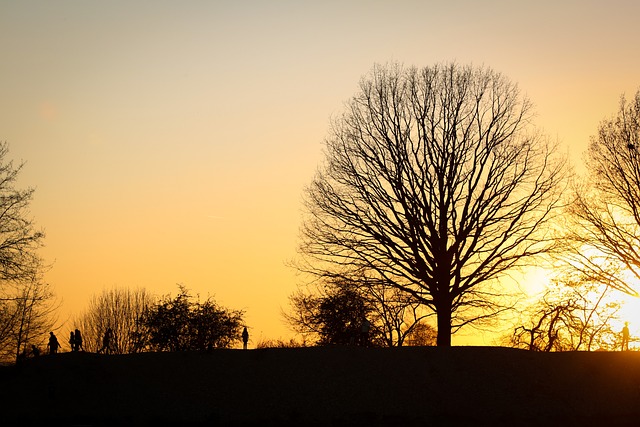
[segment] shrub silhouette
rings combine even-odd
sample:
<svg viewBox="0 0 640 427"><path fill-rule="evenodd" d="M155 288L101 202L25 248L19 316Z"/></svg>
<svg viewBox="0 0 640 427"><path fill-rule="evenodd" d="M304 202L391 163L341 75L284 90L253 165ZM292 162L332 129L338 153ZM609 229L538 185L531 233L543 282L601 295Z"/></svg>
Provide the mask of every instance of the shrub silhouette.
<svg viewBox="0 0 640 427"><path fill-rule="evenodd" d="M147 331L149 338L149 346L151 350L164 351L206 350L214 348L228 348L240 340L240 331L243 324L243 311L228 309L219 305L210 297L203 302L194 301L186 288L180 285L180 293L174 298L167 296L158 303L150 307L141 320L141 324Z"/></svg>

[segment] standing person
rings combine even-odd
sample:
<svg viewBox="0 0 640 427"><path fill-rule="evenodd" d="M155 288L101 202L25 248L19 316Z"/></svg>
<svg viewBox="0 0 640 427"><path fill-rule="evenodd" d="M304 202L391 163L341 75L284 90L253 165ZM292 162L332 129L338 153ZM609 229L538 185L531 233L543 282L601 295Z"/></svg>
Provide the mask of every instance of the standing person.
<svg viewBox="0 0 640 427"><path fill-rule="evenodd" d="M243 347L244 350L248 349L247 348L248 341L249 337L248 331L246 326L245 326L242 333Z"/></svg>
<svg viewBox="0 0 640 427"><path fill-rule="evenodd" d="M107 329L103 337L103 343L102 347L98 352L98 353L102 353L103 352L107 354L111 353L110 352L112 335L113 333L111 328L107 328Z"/></svg>
<svg viewBox="0 0 640 427"><path fill-rule="evenodd" d="M629 349L629 333L628 322L625 322L624 326L622 330L622 351L628 351Z"/></svg>
<svg viewBox="0 0 640 427"><path fill-rule="evenodd" d="M368 346L369 342L369 338L370 322L365 317L361 325L361 339L360 341L362 346Z"/></svg>
<svg viewBox="0 0 640 427"><path fill-rule="evenodd" d="M57 338L53 332L50 332L50 337L47 345L49 349L49 354L51 355L56 354L60 345L57 339Z"/></svg>
<svg viewBox="0 0 640 427"><path fill-rule="evenodd" d="M70 346L72 352L75 352L77 350L76 345L76 343L74 331L71 331L70 336L69 342Z"/></svg>
<svg viewBox="0 0 640 427"><path fill-rule="evenodd" d="M83 343L81 334L79 329L75 329L75 343L76 351L80 351L80 350L84 351L83 347Z"/></svg>

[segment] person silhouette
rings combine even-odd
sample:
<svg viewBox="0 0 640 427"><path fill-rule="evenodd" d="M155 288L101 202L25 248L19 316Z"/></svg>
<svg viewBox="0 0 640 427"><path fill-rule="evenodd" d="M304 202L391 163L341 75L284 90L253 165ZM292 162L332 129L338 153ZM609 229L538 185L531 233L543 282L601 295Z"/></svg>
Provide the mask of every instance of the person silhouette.
<svg viewBox="0 0 640 427"><path fill-rule="evenodd" d="M56 354L60 345L57 339L57 338L53 332L50 332L50 335L49 340L47 345L49 349L49 354L51 355Z"/></svg>
<svg viewBox="0 0 640 427"><path fill-rule="evenodd" d="M111 341L113 332L111 328L107 328L103 337L103 343L102 347L98 352L98 353L102 353L109 354L111 350Z"/></svg>
<svg viewBox="0 0 640 427"><path fill-rule="evenodd" d="M247 348L248 341L249 337L248 331L246 326L245 326L242 333L243 347L244 350L248 349Z"/></svg>
<svg viewBox="0 0 640 427"><path fill-rule="evenodd" d="M622 330L622 351L628 351L629 349L629 333L628 322L625 322L624 326Z"/></svg>
<svg viewBox="0 0 640 427"><path fill-rule="evenodd" d="M38 357L40 354L40 350L34 345L32 345L31 348L31 352L33 356L34 357Z"/></svg>
<svg viewBox="0 0 640 427"><path fill-rule="evenodd" d="M82 337L79 329L75 329L75 337L74 341L75 345L75 349L76 351L80 351L80 350L84 351Z"/></svg>
<svg viewBox="0 0 640 427"><path fill-rule="evenodd" d="M360 344L365 347L369 345L369 338L370 322L365 317L361 325L361 331Z"/></svg>
<svg viewBox="0 0 640 427"><path fill-rule="evenodd" d="M72 352L74 352L78 349L76 349L75 335L73 331L71 331L70 336L69 342L71 349Z"/></svg>

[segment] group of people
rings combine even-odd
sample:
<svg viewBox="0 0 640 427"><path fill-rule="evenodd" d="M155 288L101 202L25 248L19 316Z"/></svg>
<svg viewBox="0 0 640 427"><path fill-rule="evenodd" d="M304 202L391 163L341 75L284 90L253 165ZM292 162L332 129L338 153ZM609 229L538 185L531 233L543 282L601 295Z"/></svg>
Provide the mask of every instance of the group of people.
<svg viewBox="0 0 640 427"><path fill-rule="evenodd" d="M84 351L82 334L79 329L70 332L69 344L72 352ZM103 347L97 352L102 353L110 353L112 344L113 332L111 328L108 327L103 338ZM61 347L61 346L54 332L50 332L50 334L47 346L49 354L56 354ZM32 352L34 356L39 355L39 351L36 346L32 346Z"/></svg>
<svg viewBox="0 0 640 427"><path fill-rule="evenodd" d="M83 350L84 352L82 336L79 329L75 329L75 331L71 331L69 341L70 347L72 352ZM47 346L49 354L56 354L61 346L54 332L50 332L50 334ZM32 352L35 356L39 355L39 350L34 346L32 346Z"/></svg>
<svg viewBox="0 0 640 427"><path fill-rule="evenodd" d="M71 331L69 343L72 351L77 351L84 350L82 341L82 337L80 332L79 329L75 329L75 331Z"/></svg>
<svg viewBox="0 0 640 427"><path fill-rule="evenodd" d="M114 346L113 337L113 331L109 326L103 335L102 346L97 352L100 353L109 354L113 352L113 344ZM71 331L69 341L70 347L72 352L80 351L80 350L84 351L82 335L79 329L75 329L75 331ZM47 346L49 350L49 354L56 354L61 346L54 332L50 332L49 340ZM246 326L242 332L243 348L247 349L249 336ZM34 345L34 356L37 349Z"/></svg>

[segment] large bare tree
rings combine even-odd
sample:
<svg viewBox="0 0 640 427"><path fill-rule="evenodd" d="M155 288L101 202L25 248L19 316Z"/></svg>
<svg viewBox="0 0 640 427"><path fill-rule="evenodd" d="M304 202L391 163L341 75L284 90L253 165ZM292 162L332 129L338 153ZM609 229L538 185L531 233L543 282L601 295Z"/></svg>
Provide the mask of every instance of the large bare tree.
<svg viewBox="0 0 640 427"><path fill-rule="evenodd" d="M18 354L24 350L27 344L37 345L42 332L54 323L53 314L54 308L51 304L53 294L49 286L42 281L42 274L46 267L38 252L44 240L44 232L35 228L34 222L29 215L29 206L34 193L34 188L18 188L17 182L24 163L15 164L8 158L9 148L7 142L0 142L0 354L8 353Z"/></svg>
<svg viewBox="0 0 640 427"><path fill-rule="evenodd" d="M621 98L619 109L615 116L601 122L597 134L591 140L585 161L588 173L585 184L577 188L575 202L571 207L574 221L572 237L575 244L574 249L567 258L573 267L579 270L595 281L604 283L630 295L638 295L639 290L633 282L640 280L640 90L631 101Z"/></svg>
<svg viewBox="0 0 640 427"><path fill-rule="evenodd" d="M33 196L34 188L16 189L16 182L25 163L15 164L7 158L9 149L7 142L0 142L0 290L4 284L20 282L31 283L34 277L39 274L43 266L37 251L42 245L44 234L41 230L35 229L33 221L29 216L28 208Z"/></svg>
<svg viewBox="0 0 640 427"><path fill-rule="evenodd" d="M497 282L508 270L531 261L532 257L549 251L554 241L549 225L553 210L559 202L565 162L553 158L553 146L531 126L531 104L508 79L490 69L459 65L454 63L423 68L405 68L399 65L377 66L363 79L355 96L346 103L345 112L334 121L326 142L326 160L305 192L306 214L302 228L300 268L320 276L349 278L361 271L374 272L372 277L396 287L436 313L438 330L437 345L450 346L452 332L465 325L496 313L496 292L488 285Z"/></svg>

